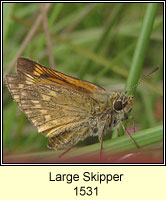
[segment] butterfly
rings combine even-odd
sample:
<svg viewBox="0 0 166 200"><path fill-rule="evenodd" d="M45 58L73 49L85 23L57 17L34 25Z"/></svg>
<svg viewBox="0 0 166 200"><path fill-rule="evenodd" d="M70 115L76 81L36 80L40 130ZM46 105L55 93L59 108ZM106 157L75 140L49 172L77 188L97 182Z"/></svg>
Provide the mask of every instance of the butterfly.
<svg viewBox="0 0 166 200"><path fill-rule="evenodd" d="M98 136L99 141L101 144L100 152L102 152L103 137L107 130L116 128L123 121L127 118L127 114L132 108L134 101L134 96L121 92L108 92L103 88L97 85L64 74L55 70L47 68L36 62L26 58L20 57L17 61L17 75L6 75L6 80L8 88L13 98L20 108L41 134L42 132L48 139L48 147L55 150L66 149L67 151L74 146L80 141L83 140L89 136Z"/></svg>

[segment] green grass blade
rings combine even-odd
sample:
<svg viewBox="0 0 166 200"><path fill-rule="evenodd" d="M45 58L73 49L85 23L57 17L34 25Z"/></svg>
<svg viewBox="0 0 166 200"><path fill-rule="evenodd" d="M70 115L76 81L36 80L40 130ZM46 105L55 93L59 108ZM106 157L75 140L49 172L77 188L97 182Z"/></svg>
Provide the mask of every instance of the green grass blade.
<svg viewBox="0 0 166 200"><path fill-rule="evenodd" d="M149 3L147 7L146 13L144 19L141 32L140 33L136 47L133 58L130 70L127 81L126 86L126 92L127 90L129 94L134 94L136 89L137 88L132 86L136 86L140 77L144 60L148 46L150 38L150 35L152 31L153 25L157 11L158 4L156 3ZM122 127L120 127L119 130L120 135L124 135L124 131ZM126 120L124 124L128 123L127 122Z"/></svg>
<svg viewBox="0 0 166 200"><path fill-rule="evenodd" d="M147 7L147 9L143 23L141 33L140 33L136 47L133 58L129 75L127 81L126 85L126 89L127 91L131 89L132 86L136 85L140 77L141 73L142 67L150 39L150 35L152 31L153 25L157 11L158 3L149 3ZM136 89L135 87L130 93L133 94Z"/></svg>

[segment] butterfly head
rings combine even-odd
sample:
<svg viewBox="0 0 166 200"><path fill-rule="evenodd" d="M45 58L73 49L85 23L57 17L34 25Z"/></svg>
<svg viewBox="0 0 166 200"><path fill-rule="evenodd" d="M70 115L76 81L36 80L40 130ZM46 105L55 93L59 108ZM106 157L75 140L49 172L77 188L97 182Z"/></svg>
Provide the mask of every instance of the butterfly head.
<svg viewBox="0 0 166 200"><path fill-rule="evenodd" d="M122 114L120 113L125 113L130 112L134 103L134 96L131 95L129 96L125 93L114 92L111 96L112 106L114 111L117 113Z"/></svg>

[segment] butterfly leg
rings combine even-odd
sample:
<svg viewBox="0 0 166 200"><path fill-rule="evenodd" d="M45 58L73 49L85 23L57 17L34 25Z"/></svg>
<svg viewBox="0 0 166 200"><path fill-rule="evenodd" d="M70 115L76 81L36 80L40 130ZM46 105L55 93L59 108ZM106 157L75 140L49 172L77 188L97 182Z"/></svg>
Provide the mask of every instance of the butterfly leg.
<svg viewBox="0 0 166 200"><path fill-rule="evenodd" d="M100 158L102 158L103 146L103 137L107 127L108 127L110 120L109 116L106 120L105 125L104 123L104 127L102 133L99 137L100 147Z"/></svg>
<svg viewBox="0 0 166 200"><path fill-rule="evenodd" d="M63 156L72 149L75 145L73 145L68 148L57 157L60 158Z"/></svg>
<svg viewBox="0 0 166 200"><path fill-rule="evenodd" d="M123 129L129 136L138 149L141 148L139 146L131 135L126 128L122 122L121 124ZM135 122L134 117L130 116L130 118L126 112L124 115L124 118L121 120L124 121L128 119L131 119L132 121L132 125L135 133Z"/></svg>
<svg viewBox="0 0 166 200"><path fill-rule="evenodd" d="M100 158L102 158L103 146L103 136L100 138ZM101 134L103 135L103 133Z"/></svg>
<svg viewBox="0 0 166 200"><path fill-rule="evenodd" d="M120 136L120 132L118 127L117 129L117 134L119 138Z"/></svg>
<svg viewBox="0 0 166 200"><path fill-rule="evenodd" d="M139 146L131 135L126 128L123 123L121 123L122 127L124 130L129 136L138 149L141 148ZM134 128L134 130L135 130L135 129Z"/></svg>
<svg viewBox="0 0 166 200"><path fill-rule="evenodd" d="M131 119L132 121L132 126L134 130L134 134L135 132L135 121L133 116L127 116L129 115L125 113L124 118L121 120L124 121L128 119Z"/></svg>
<svg viewBox="0 0 166 200"><path fill-rule="evenodd" d="M134 117L131 117L132 121L132 125L134 130L134 134L136 132L135 129L135 122Z"/></svg>

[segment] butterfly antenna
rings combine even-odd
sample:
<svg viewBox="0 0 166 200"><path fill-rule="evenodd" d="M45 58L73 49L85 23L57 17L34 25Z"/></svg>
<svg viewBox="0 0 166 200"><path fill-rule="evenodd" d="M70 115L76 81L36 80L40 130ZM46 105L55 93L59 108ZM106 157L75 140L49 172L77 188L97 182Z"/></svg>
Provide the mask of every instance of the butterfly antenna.
<svg viewBox="0 0 166 200"><path fill-rule="evenodd" d="M145 81L145 79L158 70L159 68L157 65L151 72L146 75L135 84L135 85L130 88L130 90L124 92L126 93L134 89L135 88L141 83Z"/></svg>

